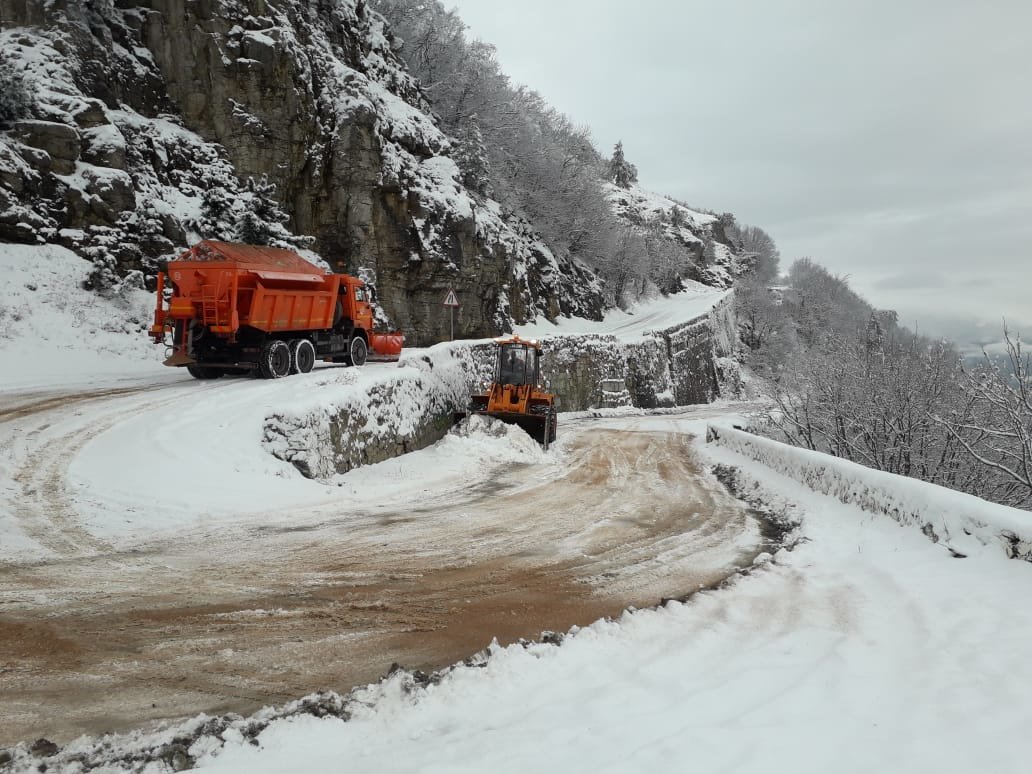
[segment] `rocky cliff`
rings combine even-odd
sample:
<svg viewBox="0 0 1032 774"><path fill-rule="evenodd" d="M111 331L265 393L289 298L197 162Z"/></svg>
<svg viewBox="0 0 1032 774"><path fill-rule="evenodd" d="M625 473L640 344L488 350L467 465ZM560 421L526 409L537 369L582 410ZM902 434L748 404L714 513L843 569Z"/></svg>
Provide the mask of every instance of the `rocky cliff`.
<svg viewBox="0 0 1032 774"><path fill-rule="evenodd" d="M539 315L600 316L603 302L597 279L579 263L559 260L536 235L504 215L496 202L467 190L452 159L452 141L440 130L415 82L396 57L385 22L360 0L151 0L139 3L80 0L0 0L2 71L7 84L22 85L30 96L24 108L0 123L0 241L64 244L94 261L97 286L146 280L162 261L201 237L225 237L233 224L257 218L270 240L310 245L336 269L359 274L376 284L381 305L414 345L446 339L449 320L441 299L453 287L462 305L455 318L455 336L487 336Z"/></svg>
<svg viewBox="0 0 1032 774"><path fill-rule="evenodd" d="M718 288L728 288L742 272L735 246L728 234L728 227L734 220L730 214L719 215L691 208L678 201L647 190L632 182L624 188L609 182L606 186L607 198L614 212L632 227L641 230L650 230L682 253L681 264L677 269L680 276Z"/></svg>

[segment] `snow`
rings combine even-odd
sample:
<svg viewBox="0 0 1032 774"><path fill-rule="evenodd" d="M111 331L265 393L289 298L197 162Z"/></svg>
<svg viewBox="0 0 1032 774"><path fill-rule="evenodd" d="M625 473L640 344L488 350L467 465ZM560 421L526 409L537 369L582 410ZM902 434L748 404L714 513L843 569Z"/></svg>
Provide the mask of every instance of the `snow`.
<svg viewBox="0 0 1032 774"><path fill-rule="evenodd" d="M991 545L1010 552L1015 550L1032 558L1032 516L1026 511L991 503L974 496L908 477L871 469L855 463L825 454L791 446L733 428L719 427L709 429L708 435L716 435L719 444L804 484L814 490L871 511L886 514L904 525L918 527L934 535L940 545L964 556L984 545Z"/></svg>
<svg viewBox="0 0 1032 774"><path fill-rule="evenodd" d="M711 460L742 466L756 491L770 501L790 502L800 519L800 544L759 560L759 568L729 587L577 630L560 647L544 644L496 648L483 667L456 666L438 684L416 689L399 677L358 692L350 721L302 716L275 722L252 745L230 737L223 750L202 757L199 770L266 772L287 770L377 772L520 772L543 765L559 771L854 772L1025 772L1032 745L1024 731L1032 717L1032 699L1026 690L1032 671L1025 647L1032 634L1032 609L1018 602L1032 590L1032 567L988 547L958 561L914 529L901 529L894 520L817 493L726 449L708 447ZM668 416L641 419L639 428L701 430L699 424Z"/></svg>
<svg viewBox="0 0 1032 774"><path fill-rule="evenodd" d="M576 318L559 318L555 324L543 320L517 327L516 331L520 336L541 338L553 335L612 335L622 342L631 343L654 331L663 331L683 324L706 314L731 293L727 290L718 290L700 283L688 282L689 287L683 292L642 302L625 311L618 309L609 310L601 322Z"/></svg>
<svg viewBox="0 0 1032 774"><path fill-rule="evenodd" d="M153 315L153 295L129 288L109 301L81 287L93 265L64 248L57 246L30 246L6 244L0 247L0 355L8 366L0 370L0 390L23 390L124 382L153 372L165 353L144 335Z"/></svg>
<svg viewBox="0 0 1032 774"><path fill-rule="evenodd" d="M581 420L583 433L598 428L694 434L697 451L711 463L736 466L744 493L796 521L793 547L758 557L753 570L726 587L570 631L562 644L488 645L487 657L448 670L425 687L403 673L353 693L347 721L302 715L272 722L252 746L236 726L194 744L199 769L209 771L520 772L544 766L564 772L636 771L775 772L1026 772L1032 745L1025 733L1032 718L1032 662L1026 653L1032 637L1032 563L1010 559L998 535L1006 531L1027 542L1029 515L730 430L732 406L647 415L624 408ZM425 379L439 364L460 359L459 344L406 355L401 364L326 369L273 382L241 379L202 383L158 364L163 352L145 338L152 298L133 289L105 300L80 289L90 265L63 248L0 245L0 357L13 366L0 372L0 398L16 403L45 388L74 399L86 388L126 386L141 390L93 405L73 403L41 424L5 416L0 464L0 553L6 561L48 556L14 518L24 493L11 476L33 448L54 451L44 464L68 462L68 491L91 534L116 543L191 528L220 532L236 525L300 519L299 509L349 498L356 511L373 506L404 508L444 491L461 492L499 464L532 464L543 476L562 469L563 442L545 453L516 429L478 420L428 449L315 483L262 448L264 422L271 412L304 414L392 381ZM577 331L631 337L706 313L725 294L697 290L609 316L592 331L583 320L521 329L523 335ZM707 423L717 423L721 442L704 444ZM131 742L111 736L105 742L115 754ZM920 531L929 522L940 539L936 544ZM154 471L166 474L159 492L153 489ZM254 609L253 616L279 615L279 611ZM154 737L173 738L175 727Z"/></svg>
<svg viewBox="0 0 1032 774"><path fill-rule="evenodd" d="M609 199L619 209L627 209L649 220L658 220L663 216L669 216L672 209L677 209L686 221L686 225L698 229L710 225L718 219L715 215L690 209L672 199L649 191L636 184L631 184L629 188L622 188L607 182L606 188ZM700 241L689 231L685 228L683 237L688 241Z"/></svg>

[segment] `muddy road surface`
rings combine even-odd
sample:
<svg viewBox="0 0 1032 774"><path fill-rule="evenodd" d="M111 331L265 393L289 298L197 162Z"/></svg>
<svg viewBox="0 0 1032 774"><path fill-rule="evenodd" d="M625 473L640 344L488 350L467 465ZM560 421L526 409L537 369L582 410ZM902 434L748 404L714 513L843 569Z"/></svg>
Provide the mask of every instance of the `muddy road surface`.
<svg viewBox="0 0 1032 774"><path fill-rule="evenodd" d="M5 502L50 551L48 557L0 564L0 747L43 736L62 743L82 733L121 731L198 713L247 712L321 689L342 690L377 679L395 663L427 670L459 661L497 639L502 644L616 615L629 606L645 607L720 581L765 548L760 523L699 468L687 435L649 423L566 423L560 465L512 464L493 468L477 479L429 490L417 500L356 509L346 501L301 508L287 519L239 521L109 544L77 520L77 502L61 477L85 420L97 421L90 433L102 431L153 399L143 391L127 409L119 408L120 394L80 396L71 402L43 394L0 406L0 433L20 433ZM53 432L64 421L69 432Z"/></svg>

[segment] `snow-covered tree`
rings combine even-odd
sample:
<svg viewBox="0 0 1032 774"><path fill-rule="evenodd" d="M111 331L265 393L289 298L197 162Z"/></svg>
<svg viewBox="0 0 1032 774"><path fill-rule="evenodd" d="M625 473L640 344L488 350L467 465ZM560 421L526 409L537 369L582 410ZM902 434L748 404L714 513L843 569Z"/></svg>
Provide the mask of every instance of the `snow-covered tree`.
<svg viewBox="0 0 1032 774"><path fill-rule="evenodd" d="M32 107L32 96L25 82L24 74L0 56L0 125L8 124L28 115Z"/></svg>
<svg viewBox="0 0 1032 774"><path fill-rule="evenodd" d="M281 209L275 197L276 185L268 181L267 176L263 174L259 180L249 176L245 186L246 192L242 207L236 211L236 238L240 241L248 244L265 245L284 240L290 236L282 226L289 218Z"/></svg>
<svg viewBox="0 0 1032 774"><path fill-rule="evenodd" d="M759 227L736 225L727 235L741 253L741 260L747 267L747 273L752 274L769 283L774 282L778 275L779 269L780 253L772 237Z"/></svg>
<svg viewBox="0 0 1032 774"><path fill-rule="evenodd" d="M233 212L235 197L228 189L220 185L211 185L202 193L201 216L197 226L202 238L211 239L227 239L232 237L236 218Z"/></svg>
<svg viewBox="0 0 1032 774"><path fill-rule="evenodd" d="M490 166L484 141L480 128L477 114L473 113L467 119L465 123L465 129L460 138L455 160L460 169L462 182L468 188L482 195L488 195L490 190Z"/></svg>
<svg viewBox="0 0 1032 774"><path fill-rule="evenodd" d="M983 494L993 500L1021 508L1032 507L1032 363L1018 336L1012 336L1005 326L1004 339L1007 352L1004 370L986 354L982 367L965 373L963 384L964 402L951 412L936 411L934 417L962 447L968 464L981 468L989 474L982 484L992 490Z"/></svg>
<svg viewBox="0 0 1032 774"><path fill-rule="evenodd" d="M615 144L613 155L609 165L609 180L621 188L629 188L631 184L637 182L637 167L626 160L621 140Z"/></svg>

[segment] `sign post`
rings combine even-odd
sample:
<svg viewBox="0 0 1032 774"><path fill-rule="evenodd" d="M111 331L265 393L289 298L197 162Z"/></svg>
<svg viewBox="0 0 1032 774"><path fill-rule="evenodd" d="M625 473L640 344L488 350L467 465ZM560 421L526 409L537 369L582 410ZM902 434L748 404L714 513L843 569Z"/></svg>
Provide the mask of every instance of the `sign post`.
<svg viewBox="0 0 1032 774"><path fill-rule="evenodd" d="M454 340L454 317L455 309L460 306L454 289L450 288L447 293L443 301L443 305L450 308L450 340Z"/></svg>

